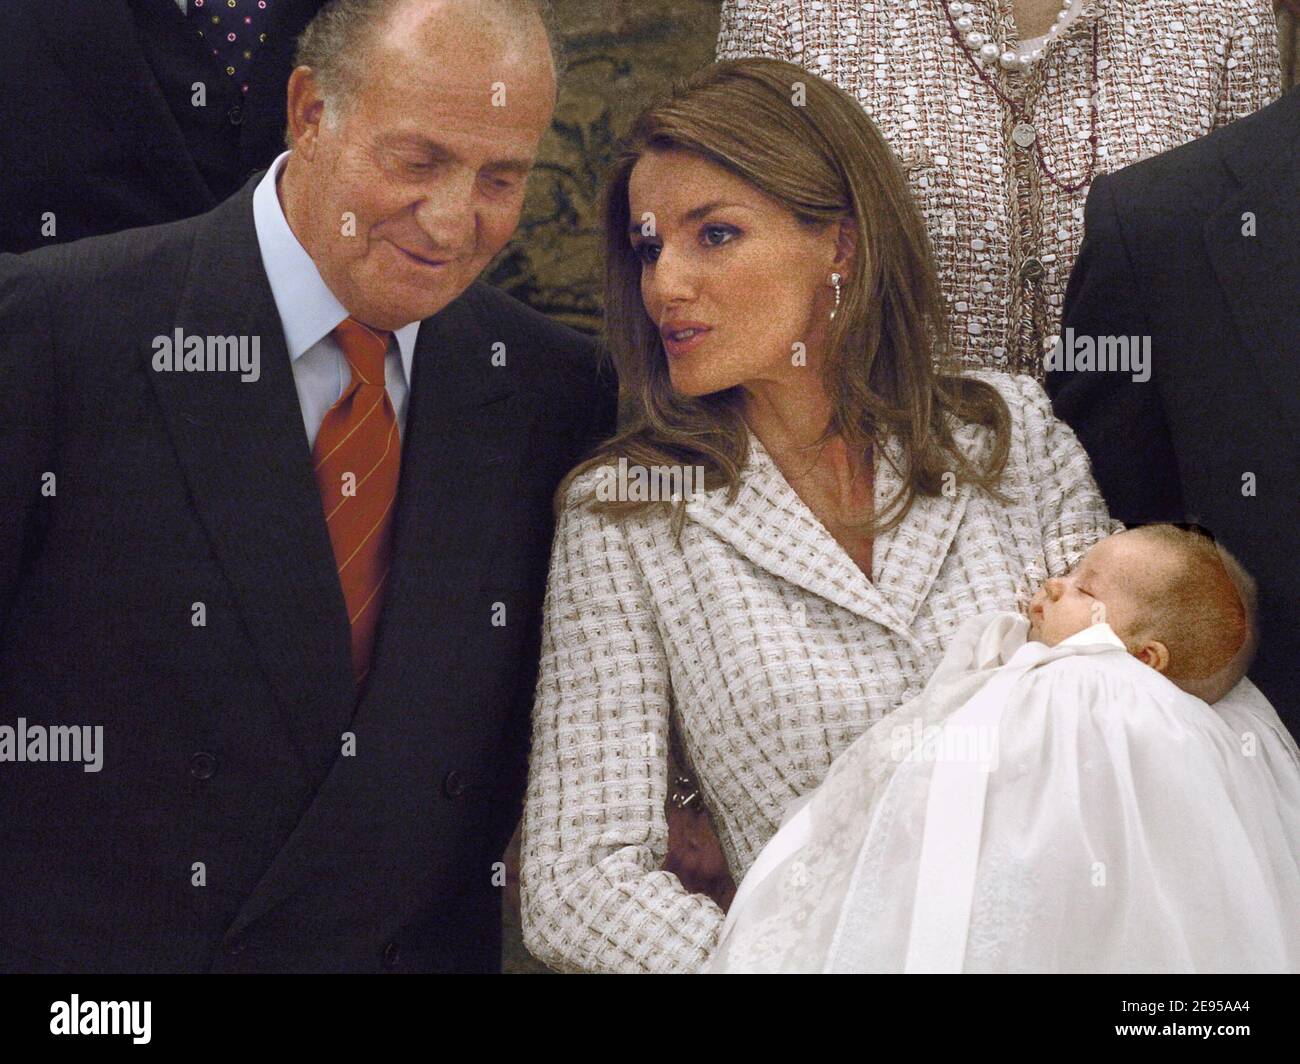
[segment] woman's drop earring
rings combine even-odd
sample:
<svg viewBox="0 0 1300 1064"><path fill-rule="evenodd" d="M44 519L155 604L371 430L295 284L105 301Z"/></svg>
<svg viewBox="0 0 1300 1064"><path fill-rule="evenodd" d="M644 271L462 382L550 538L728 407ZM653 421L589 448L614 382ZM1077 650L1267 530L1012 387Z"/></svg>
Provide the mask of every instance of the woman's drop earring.
<svg viewBox="0 0 1300 1064"><path fill-rule="evenodd" d="M830 319L833 320L839 308L841 300L841 276L837 271L831 274L831 283L834 289L835 300L835 304L830 313Z"/></svg>

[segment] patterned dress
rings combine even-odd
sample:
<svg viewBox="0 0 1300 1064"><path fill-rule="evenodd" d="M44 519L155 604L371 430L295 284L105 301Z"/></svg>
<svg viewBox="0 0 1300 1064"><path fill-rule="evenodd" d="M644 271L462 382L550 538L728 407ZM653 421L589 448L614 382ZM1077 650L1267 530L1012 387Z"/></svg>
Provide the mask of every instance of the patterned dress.
<svg viewBox="0 0 1300 1064"><path fill-rule="evenodd" d="M1057 337L1067 280L1082 239L1084 202L1091 178L1094 88L1097 174L1111 171L1192 140L1276 99L1281 84L1276 27L1270 0L1090 0L1027 73L1009 73L993 62L981 79L968 46L953 33L944 0L723 0L718 59L764 56L789 60L832 81L858 99L900 157L928 224L950 313L952 349L968 365L1043 377L1042 357ZM1010 0L975 0L971 30L1013 51L1018 40ZM1048 179L1040 162L1060 181Z"/></svg>

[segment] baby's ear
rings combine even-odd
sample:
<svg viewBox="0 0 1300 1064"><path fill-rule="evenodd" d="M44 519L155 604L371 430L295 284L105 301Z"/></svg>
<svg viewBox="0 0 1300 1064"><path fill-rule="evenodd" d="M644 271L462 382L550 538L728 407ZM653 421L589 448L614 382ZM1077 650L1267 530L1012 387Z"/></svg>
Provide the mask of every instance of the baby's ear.
<svg viewBox="0 0 1300 1064"><path fill-rule="evenodd" d="M1145 643L1135 652L1135 656L1149 666L1155 669L1162 674L1167 672L1169 665L1169 653L1165 644L1159 641L1152 640Z"/></svg>

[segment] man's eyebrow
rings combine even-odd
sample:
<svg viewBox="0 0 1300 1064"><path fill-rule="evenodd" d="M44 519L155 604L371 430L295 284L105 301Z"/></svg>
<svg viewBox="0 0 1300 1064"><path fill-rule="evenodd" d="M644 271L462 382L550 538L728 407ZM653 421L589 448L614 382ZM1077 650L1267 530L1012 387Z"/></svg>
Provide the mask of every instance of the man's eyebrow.
<svg viewBox="0 0 1300 1064"><path fill-rule="evenodd" d="M443 158L455 158L455 153L446 146L423 135L416 133L397 133L383 135L378 138L381 145L393 147L410 146L429 152Z"/></svg>
<svg viewBox="0 0 1300 1064"><path fill-rule="evenodd" d="M532 169L534 164L531 160L523 159L507 159L493 162L486 165L484 169L489 171L515 173L522 176L528 174Z"/></svg>
<svg viewBox="0 0 1300 1064"><path fill-rule="evenodd" d="M413 133L392 135L379 138L382 145L394 147L413 147L428 153L439 161L456 160L460 157L447 146L420 134ZM521 175L526 175L533 169L533 160L521 158L511 158L491 162L482 167L486 171L515 173Z"/></svg>
<svg viewBox="0 0 1300 1064"><path fill-rule="evenodd" d="M679 219L679 224L684 224L701 219L713 211L725 207L737 207L747 210L753 209L744 204L719 200L713 200L685 212ZM639 221L634 221L629 224L628 231L629 236L634 236L640 233L643 223Z"/></svg>

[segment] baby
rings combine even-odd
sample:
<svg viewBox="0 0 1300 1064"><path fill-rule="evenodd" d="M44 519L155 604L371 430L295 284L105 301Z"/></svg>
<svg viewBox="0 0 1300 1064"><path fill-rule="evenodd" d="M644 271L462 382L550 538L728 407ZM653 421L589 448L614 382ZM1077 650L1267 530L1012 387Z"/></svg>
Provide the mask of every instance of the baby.
<svg viewBox="0 0 1300 1064"><path fill-rule="evenodd" d="M1024 613L1005 611L970 618L954 634L922 691L868 729L836 757L822 782L790 804L777 830L742 879L706 972L919 972L1294 971L1300 965L1300 753L1264 697L1244 677L1256 643L1255 585L1238 563L1206 537L1166 524L1116 533L1092 547L1068 575L1047 580Z"/></svg>
<svg viewBox="0 0 1300 1064"><path fill-rule="evenodd" d="M1095 545L1066 576L1047 580L1030 602L1028 638L1051 647L1097 623L1107 623L1135 657L1160 672L1180 688L1212 704L1234 687L1250 666L1257 643L1255 582L1229 553L1206 536L1163 523L1115 534Z"/></svg>

